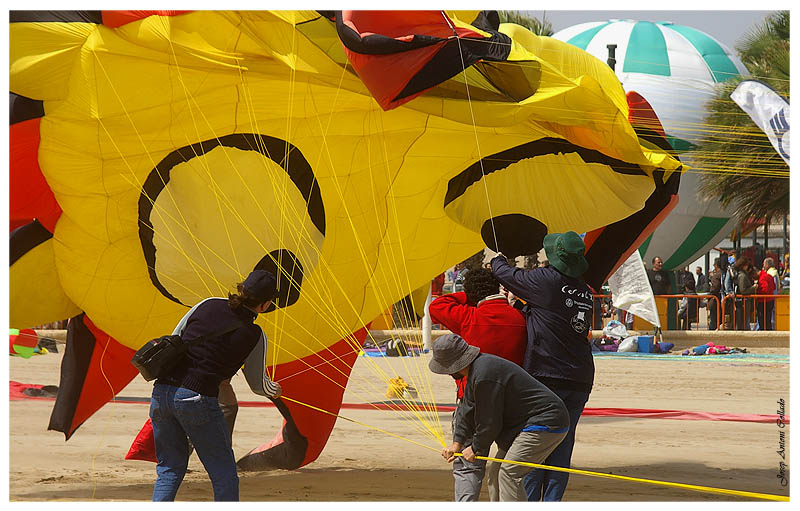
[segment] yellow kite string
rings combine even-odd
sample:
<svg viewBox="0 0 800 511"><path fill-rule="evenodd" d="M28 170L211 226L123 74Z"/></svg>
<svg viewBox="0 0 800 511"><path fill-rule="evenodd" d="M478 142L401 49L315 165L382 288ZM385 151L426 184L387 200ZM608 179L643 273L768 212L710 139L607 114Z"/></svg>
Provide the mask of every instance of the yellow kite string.
<svg viewBox="0 0 800 511"><path fill-rule="evenodd" d="M477 459L485 460L495 462L513 464L554 471L564 472L595 477L614 479L656 485L678 488L702 492L726 494L765 500L780 501L790 501L788 496L751 492L680 483L633 477L577 469L551 466L533 463L480 456L476 456ZM456 456L463 456L460 452Z"/></svg>

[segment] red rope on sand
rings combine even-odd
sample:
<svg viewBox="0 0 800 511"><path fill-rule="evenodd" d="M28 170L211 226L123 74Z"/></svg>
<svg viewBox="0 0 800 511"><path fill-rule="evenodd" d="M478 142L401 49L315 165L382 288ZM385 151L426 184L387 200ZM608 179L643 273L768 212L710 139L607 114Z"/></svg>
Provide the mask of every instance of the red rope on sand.
<svg viewBox="0 0 800 511"><path fill-rule="evenodd" d="M737 414L729 413L674 410L629 408L585 408L582 417L618 417L683 420L730 421L734 422L773 423L779 419L779 415L767 414ZM342 403L341 409L381 410L398 411L435 411L439 413L452 413L455 409L455 405L418 406L414 407L404 403L379 402L381 403ZM41 388L41 385L31 385L10 381L10 400L26 399L53 400L54 398L28 396L23 393L25 388ZM131 404L149 404L151 399L142 397L116 398L112 403ZM270 401L239 401L239 407L275 407L274 403ZM781 420L786 424L790 424L789 415Z"/></svg>

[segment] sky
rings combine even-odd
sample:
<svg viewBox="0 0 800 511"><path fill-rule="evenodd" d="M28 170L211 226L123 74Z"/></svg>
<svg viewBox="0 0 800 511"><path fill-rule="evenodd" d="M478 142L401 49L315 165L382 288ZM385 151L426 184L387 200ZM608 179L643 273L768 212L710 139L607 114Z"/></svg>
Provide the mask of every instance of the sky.
<svg viewBox="0 0 800 511"><path fill-rule="evenodd" d="M640 21L669 21L679 25L685 25L702 31L712 36L732 50L745 34L758 24L769 14L775 11L757 11L731 10L727 11L715 10L694 11L686 10L638 10L597 10L593 11L583 10L562 11L552 10L527 10L528 14L541 20L543 17L552 24L554 32L582 23L594 21L605 21L611 19L632 19Z"/></svg>

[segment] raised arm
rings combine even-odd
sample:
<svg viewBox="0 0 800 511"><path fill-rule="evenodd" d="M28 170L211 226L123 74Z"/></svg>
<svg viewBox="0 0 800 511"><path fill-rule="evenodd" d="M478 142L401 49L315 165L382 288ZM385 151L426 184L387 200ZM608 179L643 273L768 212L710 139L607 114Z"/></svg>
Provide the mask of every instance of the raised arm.
<svg viewBox="0 0 800 511"><path fill-rule="evenodd" d="M510 266L503 254L499 254L491 260L491 268L494 275L501 284L515 295L526 301L534 301L537 291L537 285L531 274L534 270L526 270Z"/></svg>
<svg viewBox="0 0 800 511"><path fill-rule="evenodd" d="M442 325L449 330L457 335L461 335L461 326L470 313L472 308L467 303L466 293L462 292L443 295L433 300L429 306L429 311L432 321Z"/></svg>

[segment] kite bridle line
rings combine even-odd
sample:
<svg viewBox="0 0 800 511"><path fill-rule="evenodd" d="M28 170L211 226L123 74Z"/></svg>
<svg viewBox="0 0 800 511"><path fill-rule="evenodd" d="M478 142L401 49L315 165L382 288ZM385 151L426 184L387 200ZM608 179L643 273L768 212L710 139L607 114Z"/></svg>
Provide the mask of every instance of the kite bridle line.
<svg viewBox="0 0 800 511"><path fill-rule="evenodd" d="M480 166L486 199L488 214L492 230L492 235L494 240L495 250L499 252L500 248L498 244L492 211L483 159L482 157L473 108L471 99L463 53L460 42L460 38L453 23L444 11L440 11L443 18L453 32L455 38L459 49L462 67L462 73L464 77L465 88L472 124L479 164Z"/></svg>

